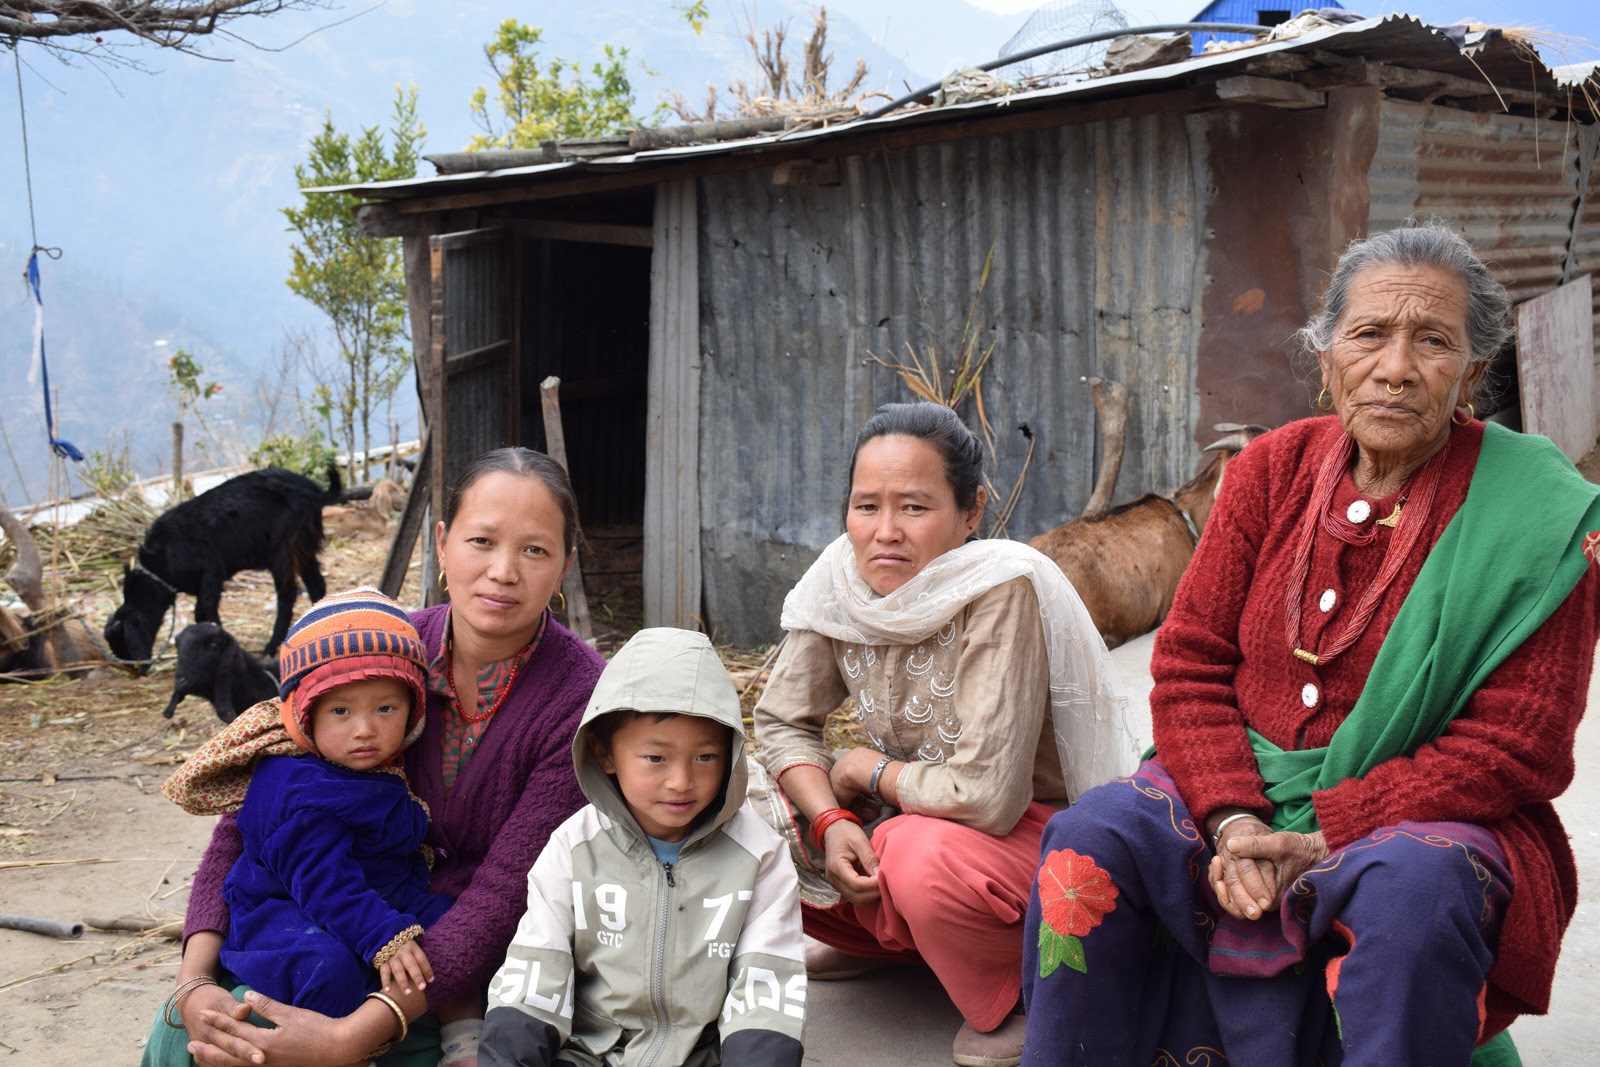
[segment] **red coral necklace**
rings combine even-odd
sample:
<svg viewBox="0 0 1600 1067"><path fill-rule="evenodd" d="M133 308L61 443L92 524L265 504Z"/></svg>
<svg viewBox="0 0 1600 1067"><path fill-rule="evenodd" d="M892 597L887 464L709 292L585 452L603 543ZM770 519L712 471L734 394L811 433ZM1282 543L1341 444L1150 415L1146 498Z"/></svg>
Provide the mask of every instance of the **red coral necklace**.
<svg viewBox="0 0 1600 1067"><path fill-rule="evenodd" d="M521 657L519 653L510 670L507 678L496 697L483 714L475 716L468 713L454 682L453 667L447 658L446 675L458 715L466 722L474 725L484 722L496 713L508 697L514 684L521 665ZM472 703L476 705L476 698Z"/></svg>
<svg viewBox="0 0 1600 1067"><path fill-rule="evenodd" d="M1418 541L1427 522L1440 477L1446 449L1442 449L1414 477L1416 483L1403 491L1403 499L1411 503L1402 517L1396 507L1394 529L1379 572L1329 646L1321 652L1310 652L1301 646L1302 613L1316 532L1324 524L1338 483L1356 449L1354 439L1345 434L1342 445L1332 450L1320 468L1301 530L1286 595L1286 631L1288 645L1294 657L1315 666L1325 665L1349 649L1366 629L1384 595Z"/></svg>
<svg viewBox="0 0 1600 1067"><path fill-rule="evenodd" d="M526 658L525 654L529 646L537 645L542 636L545 622L548 618L548 611L540 622L540 626L528 645L514 656L508 674L497 695L483 714L476 716L469 714L454 681L453 670L453 656L448 650L445 656L445 673L457 713L465 722L476 725L492 717L506 701L514 687L517 676ZM473 707L477 703L475 689Z"/></svg>

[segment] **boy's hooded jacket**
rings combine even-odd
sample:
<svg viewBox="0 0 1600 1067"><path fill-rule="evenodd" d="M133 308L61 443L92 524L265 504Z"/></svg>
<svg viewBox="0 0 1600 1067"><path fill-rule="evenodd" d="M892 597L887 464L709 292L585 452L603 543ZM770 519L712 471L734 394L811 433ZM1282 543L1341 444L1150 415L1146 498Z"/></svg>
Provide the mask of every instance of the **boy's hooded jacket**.
<svg viewBox="0 0 1600 1067"><path fill-rule="evenodd" d="M581 1067L711 1067L716 1064L799 1065L806 990L797 878L784 841L743 803L747 785L741 707L727 673L704 634L658 627L641 631L610 661L598 682L572 746L577 778L590 802L555 832L529 874L528 907L491 986L480 1060L487 1065L551 1065L556 1057ZM589 745L590 726L601 716L620 709L710 717L729 729L730 773L721 798L702 814L673 865L660 863L612 777L603 772Z"/></svg>

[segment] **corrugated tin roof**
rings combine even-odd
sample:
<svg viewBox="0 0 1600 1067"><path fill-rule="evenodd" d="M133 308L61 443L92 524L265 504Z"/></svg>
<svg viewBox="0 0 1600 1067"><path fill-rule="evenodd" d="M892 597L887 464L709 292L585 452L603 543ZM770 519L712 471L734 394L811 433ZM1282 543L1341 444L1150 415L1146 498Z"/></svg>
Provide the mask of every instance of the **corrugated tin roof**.
<svg viewBox="0 0 1600 1067"><path fill-rule="evenodd" d="M767 152L775 147L829 141L923 125L954 122L1003 109L1032 109L1136 95L1225 74L1276 54L1307 54L1320 65L1356 60L1437 72L1498 89L1566 96L1568 88L1586 79L1600 79L1596 62L1549 68L1533 49L1494 30L1469 34L1462 49L1439 31L1408 15L1393 15L1329 29L1290 40L1199 56L1179 63L1013 94L1003 98L900 111L884 117L739 140L628 153L597 158L403 180L324 187L318 191L348 192L379 200L413 198L444 193L461 193L513 183L529 184L587 174L617 173L685 160Z"/></svg>

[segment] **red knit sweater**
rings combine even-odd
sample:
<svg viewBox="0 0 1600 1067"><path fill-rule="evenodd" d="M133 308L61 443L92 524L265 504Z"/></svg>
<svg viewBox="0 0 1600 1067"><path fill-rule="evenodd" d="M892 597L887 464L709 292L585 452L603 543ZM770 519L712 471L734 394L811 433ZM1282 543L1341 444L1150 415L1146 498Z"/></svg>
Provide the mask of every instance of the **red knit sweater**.
<svg viewBox="0 0 1600 1067"><path fill-rule="evenodd" d="M1356 702L1381 643L1431 549L1465 498L1482 440L1481 423L1453 429L1427 527L1355 645L1331 662L1317 668L1292 656L1285 609L1297 538L1320 463L1341 438L1339 422L1329 417L1299 421L1258 439L1228 465L1221 495L1154 646L1152 708L1155 743L1198 825L1220 807L1239 806L1270 816L1245 729L1248 725L1286 750L1324 746ZM1312 797L1330 850L1404 820L1470 822L1493 829L1509 855L1514 888L1490 982L1489 1026L1496 1031L1521 1012L1546 1012L1560 940L1576 904L1576 868L1566 834L1549 802L1571 784L1575 732L1584 709L1600 620L1600 577L1591 566L1570 596L1548 621L1489 677L1439 739ZM1301 605L1300 648L1326 649L1378 574L1391 533L1381 526L1371 544L1354 547L1318 530ZM1333 497L1339 516L1360 494L1347 474ZM1372 501L1372 520L1391 514L1396 498Z"/></svg>

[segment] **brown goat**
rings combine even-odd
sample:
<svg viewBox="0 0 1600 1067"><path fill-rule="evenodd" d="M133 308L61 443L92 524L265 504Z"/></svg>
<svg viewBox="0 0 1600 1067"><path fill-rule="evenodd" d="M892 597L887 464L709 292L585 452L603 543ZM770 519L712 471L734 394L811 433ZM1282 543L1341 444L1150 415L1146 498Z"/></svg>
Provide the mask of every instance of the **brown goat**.
<svg viewBox="0 0 1600 1067"><path fill-rule="evenodd" d="M1158 626L1170 609L1176 588L1209 516L1228 461L1265 427L1218 424L1215 429L1228 435L1205 448L1214 454L1194 478L1167 497L1151 493L1097 516L1072 520L1029 541L1031 546L1053 559L1076 589L1108 647L1113 648Z"/></svg>

